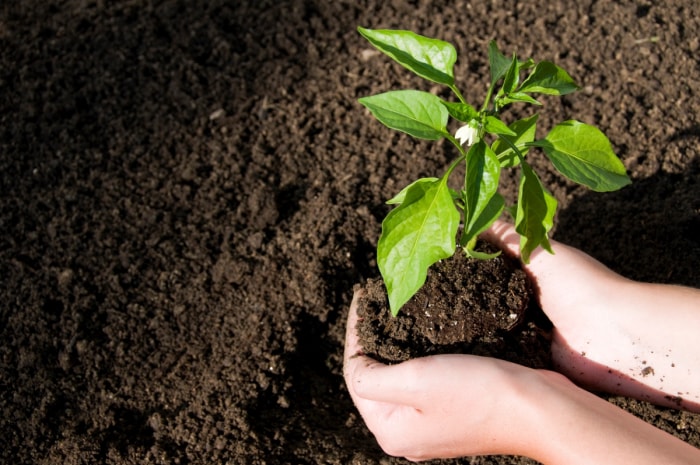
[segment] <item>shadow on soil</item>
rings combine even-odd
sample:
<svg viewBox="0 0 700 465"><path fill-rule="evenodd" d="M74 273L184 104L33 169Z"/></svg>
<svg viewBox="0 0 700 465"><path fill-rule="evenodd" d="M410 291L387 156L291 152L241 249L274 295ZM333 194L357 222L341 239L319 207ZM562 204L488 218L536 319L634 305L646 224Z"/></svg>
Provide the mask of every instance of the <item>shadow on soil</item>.
<svg viewBox="0 0 700 465"><path fill-rule="evenodd" d="M630 186L613 193L586 193L560 212L554 237L558 240L583 250L623 275L636 280L680 284L700 288L700 275L697 271L697 265L700 261L700 186L699 180L700 162L695 159L683 173L659 173L648 178L635 180Z"/></svg>

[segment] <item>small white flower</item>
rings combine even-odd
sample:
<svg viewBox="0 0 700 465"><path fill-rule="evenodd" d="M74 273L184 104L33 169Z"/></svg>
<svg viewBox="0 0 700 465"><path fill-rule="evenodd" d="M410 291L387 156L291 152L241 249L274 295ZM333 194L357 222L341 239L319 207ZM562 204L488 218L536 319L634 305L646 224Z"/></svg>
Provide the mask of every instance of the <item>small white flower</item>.
<svg viewBox="0 0 700 465"><path fill-rule="evenodd" d="M466 143L467 146L471 146L474 142L478 141L478 130L469 123L457 129L455 135L456 139L458 139L463 146Z"/></svg>

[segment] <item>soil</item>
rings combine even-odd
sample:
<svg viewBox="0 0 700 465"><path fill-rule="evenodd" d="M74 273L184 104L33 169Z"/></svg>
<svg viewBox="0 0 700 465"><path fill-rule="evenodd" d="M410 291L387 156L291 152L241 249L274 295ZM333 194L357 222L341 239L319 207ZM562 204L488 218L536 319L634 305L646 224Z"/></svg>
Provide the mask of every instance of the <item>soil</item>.
<svg viewBox="0 0 700 465"><path fill-rule="evenodd" d="M632 279L700 286L700 165L698 154L700 131L700 25L694 0L597 2L439 1L197 1L9 0L0 4L0 440L0 462L16 464L405 464L382 453L349 399L341 374L345 320L354 285L378 276L373 254L388 199L414 178L442 172L455 155L449 144L418 141L393 133L374 121L355 99L390 89L414 87L444 94L372 52L356 31L357 26L411 29L458 45L457 82L468 101L480 102L486 93L488 40L495 38L503 51L559 63L583 88L559 101L546 98L540 128L574 117L604 129L631 175L634 184L613 194L591 194L555 174L540 154L532 156L532 165L560 203L554 238L580 248ZM696 446L700 446L700 416L615 396L606 399ZM525 458L499 456L445 461L478 464L533 463ZM502 190L512 203L518 180L505 175Z"/></svg>
<svg viewBox="0 0 700 465"><path fill-rule="evenodd" d="M552 369L549 332L552 324L536 304L532 285L519 262L502 254L494 259L484 260L468 258L459 248L454 256L436 263L429 269L425 284L401 309L395 317L391 314L383 281L379 279L370 279L364 287L360 287L362 294L358 304L358 337L364 353L385 363L391 364L418 357L440 354L463 353L495 357L535 368ZM483 243L478 246L480 251L494 253L498 249Z"/></svg>

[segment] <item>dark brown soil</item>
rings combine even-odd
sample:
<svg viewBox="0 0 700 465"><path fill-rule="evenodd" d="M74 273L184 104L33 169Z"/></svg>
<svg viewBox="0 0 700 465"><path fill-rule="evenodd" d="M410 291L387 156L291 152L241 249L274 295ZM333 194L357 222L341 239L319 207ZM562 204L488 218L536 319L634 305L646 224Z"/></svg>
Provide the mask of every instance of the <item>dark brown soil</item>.
<svg viewBox="0 0 700 465"><path fill-rule="evenodd" d="M584 90L560 101L546 99L541 127L575 116L605 130L635 183L616 194L592 194L563 180L536 154L532 164L561 204L554 238L581 248L630 278L700 286L700 115L700 27L695 0L596 2L338 1L199 1L7 0L0 7L0 464L404 464L381 453L350 401L341 374L345 318L354 285L378 276L373 252L387 207L383 202L411 180L443 171L455 154L447 144L424 143L392 133L368 116L356 98L391 89L429 86L371 52L356 31L357 25L410 29L458 44L457 82L470 102L483 100L487 75L486 44L494 37L505 52L555 61L570 72ZM700 416L613 397L613 402L694 445L700 446ZM520 458L484 457L448 463L529 463ZM511 202L518 184L506 175L502 188Z"/></svg>
<svg viewBox="0 0 700 465"><path fill-rule="evenodd" d="M481 260L468 258L459 248L453 257L438 262L429 269L425 284L401 309L395 317L390 314L385 287L380 279L370 279L364 287L358 305L358 335L364 353L385 363L395 363L418 357L438 354L463 353L495 357L536 368L551 368L548 333L552 325L537 306L532 293L532 285L518 262L502 254L495 259ZM493 254L497 249L483 243L479 249Z"/></svg>

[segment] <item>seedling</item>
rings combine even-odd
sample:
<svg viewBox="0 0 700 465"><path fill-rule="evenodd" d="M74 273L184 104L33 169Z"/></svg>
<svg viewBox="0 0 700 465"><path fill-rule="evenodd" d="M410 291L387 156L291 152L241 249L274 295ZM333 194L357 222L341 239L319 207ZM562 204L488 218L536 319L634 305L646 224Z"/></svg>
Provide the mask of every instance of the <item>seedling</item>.
<svg viewBox="0 0 700 465"><path fill-rule="evenodd" d="M453 68L457 58L456 50L450 43L401 30L372 30L359 27L358 31L376 48L418 76L448 87L456 97L456 101L446 101L430 93L418 90L396 90L358 99L379 121L388 127L420 139L435 140L445 138L457 148L459 155L441 177L420 178L406 187L387 203L397 205L384 219L377 250L378 266L387 289L392 314L397 315L400 309L424 284L429 267L437 261L453 256L458 243L467 255L483 259L495 257L475 250L477 236L484 231L506 210L514 217L516 231L520 236L521 259L527 263L532 252L539 246L552 253L548 235L553 225L557 201L545 188L527 160L530 149L541 149L559 172L569 179L598 192L613 191L631 183L624 166L615 154L607 137L596 127L574 120L565 121L554 126L545 137L535 140L538 113L507 124L501 118L502 110L513 103L542 106L535 96L541 94L560 96L576 91L578 87L566 71L549 61L519 60L515 53L508 59L492 40L488 47L490 82L483 105L479 109L467 103L455 84ZM506 207L504 197L498 193L500 172L504 168L520 169L520 180L517 204ZM459 164L466 166L463 188L458 191L448 188L448 179ZM450 117L464 124L453 135L446 129ZM463 228L458 241L457 234L461 222Z"/></svg>

